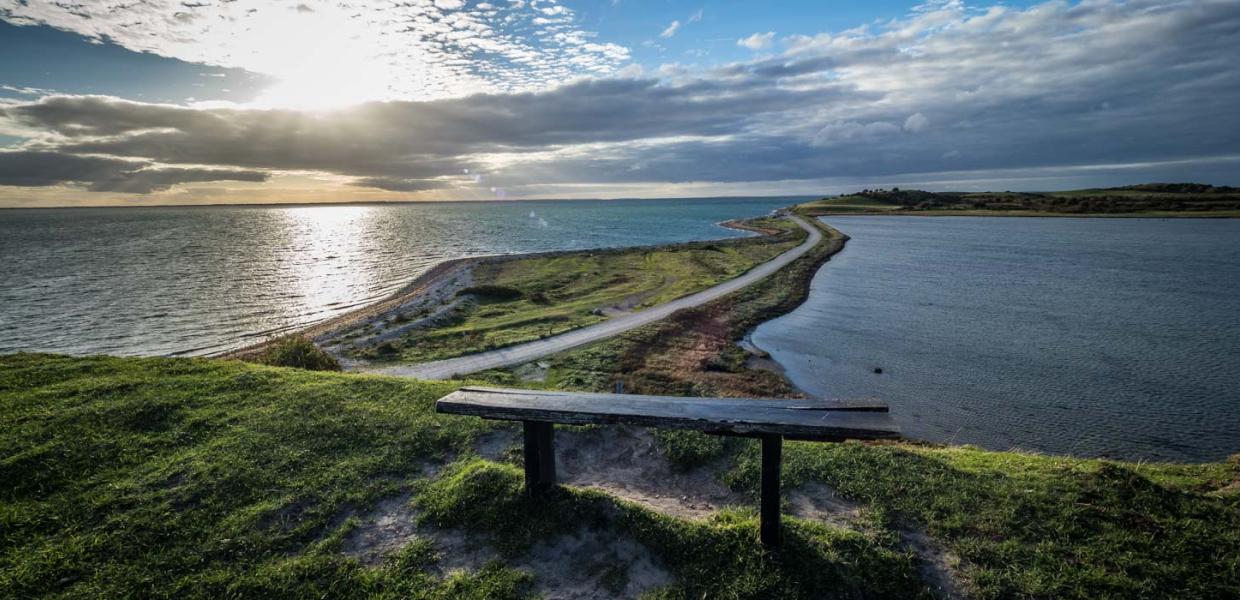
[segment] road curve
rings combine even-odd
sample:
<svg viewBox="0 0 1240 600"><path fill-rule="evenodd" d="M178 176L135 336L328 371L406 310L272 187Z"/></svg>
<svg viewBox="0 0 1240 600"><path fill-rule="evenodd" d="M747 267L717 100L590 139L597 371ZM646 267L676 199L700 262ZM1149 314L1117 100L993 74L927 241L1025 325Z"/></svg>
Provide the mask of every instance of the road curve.
<svg viewBox="0 0 1240 600"><path fill-rule="evenodd" d="M449 359L420 363L365 369L369 373L427 379L444 379L490 369L514 366L527 363L539 358L607 338L662 319L679 310L699 306L746 287L770 275L802 256L822 240L822 232L799 217L791 216L810 235L802 244L762 264L731 280L663 304L553 336L507 347Z"/></svg>

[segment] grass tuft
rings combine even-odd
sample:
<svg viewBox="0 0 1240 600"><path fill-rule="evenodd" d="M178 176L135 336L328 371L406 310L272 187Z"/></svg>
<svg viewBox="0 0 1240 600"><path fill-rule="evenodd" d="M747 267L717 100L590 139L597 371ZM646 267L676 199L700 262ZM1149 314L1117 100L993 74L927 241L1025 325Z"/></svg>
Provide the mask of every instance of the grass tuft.
<svg viewBox="0 0 1240 600"><path fill-rule="evenodd" d="M340 371L342 367L337 359L321 349L312 341L300 335L288 335L273 342L254 358L254 362L273 366L288 367L314 371Z"/></svg>

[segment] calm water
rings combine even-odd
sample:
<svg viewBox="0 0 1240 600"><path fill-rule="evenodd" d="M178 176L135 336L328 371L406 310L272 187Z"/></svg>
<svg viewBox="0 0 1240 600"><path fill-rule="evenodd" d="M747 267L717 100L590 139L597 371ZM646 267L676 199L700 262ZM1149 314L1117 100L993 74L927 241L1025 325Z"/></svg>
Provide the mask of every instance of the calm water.
<svg viewBox="0 0 1240 600"><path fill-rule="evenodd" d="M832 217L825 220L852 237L845 249L816 274L809 301L792 313L757 328L753 340L786 366L793 381L810 393L830 397L877 398L888 402L907 435L920 439L1093 456L1182 460L1215 460L1240 451L1240 220Z"/></svg>
<svg viewBox="0 0 1240 600"><path fill-rule="evenodd" d="M760 215L795 202L789 198L733 199L404 204L390 205L13 210L0 210L0 353L22 350L72 353L149 354L206 354L250 343L281 331L318 321L389 294L436 263L451 258L489 254L639 245L743 235L715 224L729 218Z"/></svg>

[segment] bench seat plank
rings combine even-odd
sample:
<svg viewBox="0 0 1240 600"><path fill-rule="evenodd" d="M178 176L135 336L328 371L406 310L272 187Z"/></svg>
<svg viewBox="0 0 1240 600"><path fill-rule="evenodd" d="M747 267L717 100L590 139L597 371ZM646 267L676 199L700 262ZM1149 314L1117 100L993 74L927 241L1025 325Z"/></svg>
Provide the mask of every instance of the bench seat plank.
<svg viewBox="0 0 1240 600"><path fill-rule="evenodd" d="M899 436L899 429L882 405L874 403L845 403L817 400L787 399L700 398L564 392L476 387L465 387L439 400L436 406L438 412L504 420L534 421L580 425L595 424L629 424L655 427L689 429L720 434L757 436L762 435L779 435L796 439L826 440L895 438Z"/></svg>

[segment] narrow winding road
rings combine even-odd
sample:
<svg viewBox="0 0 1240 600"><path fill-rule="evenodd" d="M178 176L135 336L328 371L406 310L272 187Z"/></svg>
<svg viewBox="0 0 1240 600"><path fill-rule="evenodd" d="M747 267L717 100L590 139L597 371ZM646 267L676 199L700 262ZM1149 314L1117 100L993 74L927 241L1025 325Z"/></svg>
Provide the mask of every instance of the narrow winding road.
<svg viewBox="0 0 1240 600"><path fill-rule="evenodd" d="M772 274L803 255L820 242L822 235L820 230L799 217L791 216L810 235L802 244L754 268L738 277L709 288L639 312L612 318L606 321L546 338L502 348L444 360L384 367L364 370L370 373L428 379L444 379L490 369L521 365L543 357L614 336L621 333L662 319L679 310L699 306L746 287Z"/></svg>

